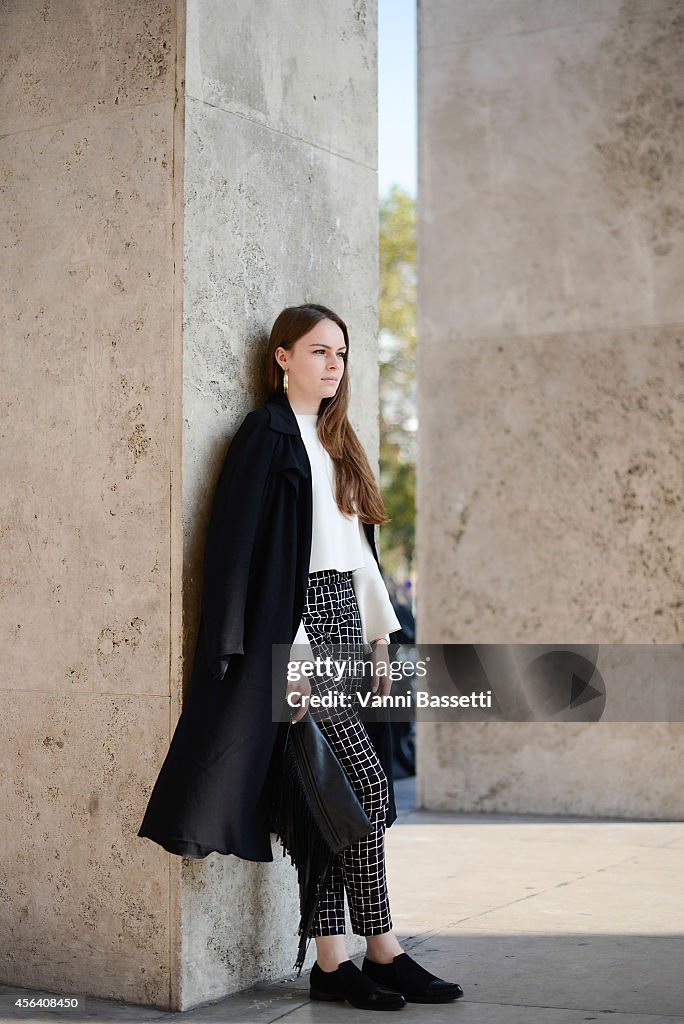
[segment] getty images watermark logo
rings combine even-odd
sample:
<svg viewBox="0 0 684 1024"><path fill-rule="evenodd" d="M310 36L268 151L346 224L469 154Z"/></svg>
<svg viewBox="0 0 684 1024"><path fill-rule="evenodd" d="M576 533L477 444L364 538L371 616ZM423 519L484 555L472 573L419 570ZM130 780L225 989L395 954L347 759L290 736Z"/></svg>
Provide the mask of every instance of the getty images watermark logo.
<svg viewBox="0 0 684 1024"><path fill-rule="evenodd" d="M682 645L512 645L419 644L408 647L391 646L386 660L377 662L361 649L330 645L320 652L308 647L273 646L273 720L284 720L305 703L314 717L355 712L363 719L381 717L397 721L416 720L460 722L489 720L581 722L614 721L684 721L684 657Z"/></svg>

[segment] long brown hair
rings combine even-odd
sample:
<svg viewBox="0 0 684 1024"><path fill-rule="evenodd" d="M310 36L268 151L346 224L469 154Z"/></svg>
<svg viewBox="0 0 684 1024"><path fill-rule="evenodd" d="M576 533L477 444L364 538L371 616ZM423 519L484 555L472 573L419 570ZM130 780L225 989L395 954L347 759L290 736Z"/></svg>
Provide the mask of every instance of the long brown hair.
<svg viewBox="0 0 684 1024"><path fill-rule="evenodd" d="M346 343L345 368L335 395L321 400L317 422L318 437L331 457L335 471L335 499L341 512L352 515L356 512L362 522L382 524L389 521L379 489L365 452L348 418L349 388L348 366L349 350L349 336L346 324L334 311L320 304L307 304L284 308L274 322L268 343L264 384L268 396L283 388L283 371L275 358L275 351L280 347L290 350L296 341L323 319L329 319L341 328Z"/></svg>

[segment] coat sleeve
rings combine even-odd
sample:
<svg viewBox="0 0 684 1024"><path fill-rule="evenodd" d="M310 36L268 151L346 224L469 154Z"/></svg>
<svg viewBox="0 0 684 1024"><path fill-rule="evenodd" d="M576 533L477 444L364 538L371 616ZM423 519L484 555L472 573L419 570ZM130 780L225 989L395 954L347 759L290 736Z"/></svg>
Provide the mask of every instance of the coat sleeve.
<svg viewBox="0 0 684 1024"><path fill-rule="evenodd" d="M222 681L226 673L231 654L244 654L243 640L245 611L250 568L265 486L269 471L277 435L269 428L268 412L262 407L247 414L229 446L216 487L205 547L203 566L202 622L204 651L212 680Z"/></svg>

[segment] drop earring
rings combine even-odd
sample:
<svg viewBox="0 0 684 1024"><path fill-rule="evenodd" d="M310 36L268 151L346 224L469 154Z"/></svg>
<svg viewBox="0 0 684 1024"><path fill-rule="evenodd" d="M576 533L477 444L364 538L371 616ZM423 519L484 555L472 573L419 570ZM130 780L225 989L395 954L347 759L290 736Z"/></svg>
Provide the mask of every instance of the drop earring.
<svg viewBox="0 0 684 1024"><path fill-rule="evenodd" d="M288 371L284 369L283 380L283 390L286 395L288 391Z"/></svg>

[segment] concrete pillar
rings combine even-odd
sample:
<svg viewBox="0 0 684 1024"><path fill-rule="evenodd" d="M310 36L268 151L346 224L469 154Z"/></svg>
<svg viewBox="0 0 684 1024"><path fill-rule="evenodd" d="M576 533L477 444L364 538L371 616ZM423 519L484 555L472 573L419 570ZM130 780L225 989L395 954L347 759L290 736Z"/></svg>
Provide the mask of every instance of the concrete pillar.
<svg viewBox="0 0 684 1024"><path fill-rule="evenodd" d="M274 0L256 7L247 0L227 5L220 0L206 0L188 5L185 128L183 495L186 641L194 640L199 600L196 584L209 505L207 501L229 436L253 402L268 328L282 307L308 301L322 302L339 311L349 324L353 395L352 418L373 456L377 455L377 279L376 4L318 4L311 0L286 7ZM294 869L275 844L276 863L261 865L213 855L209 866L187 861L181 879L180 1007L243 988L261 977L276 977L289 972L296 956L298 912ZM316 958L312 941L305 967ZM363 948L357 936L349 948Z"/></svg>
<svg viewBox="0 0 684 1024"><path fill-rule="evenodd" d="M312 300L336 307L349 323L353 349L353 420L372 456L377 454L377 310L376 4L299 4L165 0L47 4L26 0L3 5L1 26L0 169L4 205L3 360L3 684L4 688L2 914L3 982L182 1009L290 971L296 952L296 875L274 843L275 864L254 864L214 854L201 864L173 857L135 834L180 711L197 627L198 574L212 491L226 446L257 393L257 368L270 325L282 306Z"/></svg>
<svg viewBox="0 0 684 1024"><path fill-rule="evenodd" d="M468 643L675 643L682 639L682 360L684 223L681 214L684 101L682 4L662 0L532 3L527 0L487 0L474 4L419 0L419 284L418 307L420 434L417 527L419 641ZM420 726L418 741L420 805L435 809L669 817L684 813L684 733L679 723L486 723ZM632 685L649 687L648 675L632 675Z"/></svg>

